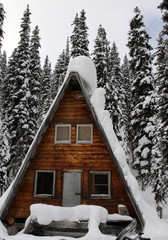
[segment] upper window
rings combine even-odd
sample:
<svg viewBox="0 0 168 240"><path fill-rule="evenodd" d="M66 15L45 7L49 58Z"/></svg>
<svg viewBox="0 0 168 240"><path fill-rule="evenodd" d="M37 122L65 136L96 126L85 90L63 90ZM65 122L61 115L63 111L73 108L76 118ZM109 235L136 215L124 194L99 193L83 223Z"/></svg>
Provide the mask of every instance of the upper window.
<svg viewBox="0 0 168 240"><path fill-rule="evenodd" d="M71 143L71 126L70 124L64 125L66 124L59 124L55 126L55 143Z"/></svg>
<svg viewBox="0 0 168 240"><path fill-rule="evenodd" d="M91 175L91 196L94 197L100 197L105 198L110 197L110 172L108 171L94 171L90 173Z"/></svg>
<svg viewBox="0 0 168 240"><path fill-rule="evenodd" d="M77 127L77 138L76 142L79 143L92 143L93 141L93 125L91 124L78 124Z"/></svg>
<svg viewBox="0 0 168 240"><path fill-rule="evenodd" d="M56 175L54 170L36 170L35 178L34 195L36 197L51 197L55 195L55 175Z"/></svg>

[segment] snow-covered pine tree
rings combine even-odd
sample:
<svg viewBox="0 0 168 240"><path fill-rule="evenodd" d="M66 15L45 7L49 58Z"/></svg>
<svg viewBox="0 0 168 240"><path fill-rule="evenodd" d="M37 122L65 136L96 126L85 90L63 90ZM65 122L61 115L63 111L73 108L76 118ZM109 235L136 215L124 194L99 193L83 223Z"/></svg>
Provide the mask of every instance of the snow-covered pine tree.
<svg viewBox="0 0 168 240"><path fill-rule="evenodd" d="M132 140L130 127L131 115L131 76L130 72L129 61L127 57L127 55L125 55L123 61L123 65L122 63L121 69L123 81L123 87L125 95L125 103L123 107L123 109L125 113L125 139L124 141L125 145L124 149L128 157L128 160L130 164L132 161L131 152L132 154L132 148L131 144Z"/></svg>
<svg viewBox="0 0 168 240"><path fill-rule="evenodd" d="M66 74L68 66L70 60L69 49L69 39L67 38L66 50L63 50L61 54L59 56L56 63L51 79L51 99L54 99L57 93L59 88L62 84Z"/></svg>
<svg viewBox="0 0 168 240"><path fill-rule="evenodd" d="M88 36L88 28L86 25L86 19L85 12L83 9L80 13L80 18L77 13L75 17L75 18L72 24L74 27L73 32L70 38L71 44L71 56L74 57L81 56L79 55L89 56L89 51L88 47L89 43Z"/></svg>
<svg viewBox="0 0 168 240"><path fill-rule="evenodd" d="M157 208L162 206L168 195L168 174L167 176L168 168L168 110L167 112L168 106L168 0L163 0L159 7L162 12L163 28L159 35L157 49L155 54L156 56L156 68L155 81L157 92L157 99L156 106L157 114L156 137L156 143L154 151L154 161L152 166L153 186L153 192L155 193L156 207Z"/></svg>
<svg viewBox="0 0 168 240"><path fill-rule="evenodd" d="M121 70L123 79L123 83L125 91L125 95L126 109L125 108L126 112L127 126L128 132L130 132L129 128L131 117L131 76L129 62L127 55L125 55L123 61L123 65L122 63Z"/></svg>
<svg viewBox="0 0 168 240"><path fill-rule="evenodd" d="M1 91L3 79L5 78L7 69L7 58L6 51L5 51L1 54L0 55L0 110L1 108L1 102L2 96ZM1 109L0 111L1 113Z"/></svg>
<svg viewBox="0 0 168 240"><path fill-rule="evenodd" d="M88 33L88 28L86 24L86 13L83 8L83 10L80 12L79 23L79 29L80 45L80 55L89 56L90 56L89 51L88 44L89 46Z"/></svg>
<svg viewBox="0 0 168 240"><path fill-rule="evenodd" d="M65 65L66 63L66 57L65 50L63 50L61 54L59 56L56 63L51 79L51 98L54 99L57 93L59 88L62 84L66 74L67 66Z"/></svg>
<svg viewBox="0 0 168 240"><path fill-rule="evenodd" d="M67 70L69 63L70 59L70 55L69 44L69 37L67 37L66 47L65 54L65 66L66 70Z"/></svg>
<svg viewBox="0 0 168 240"><path fill-rule="evenodd" d="M153 84L152 68L151 67L152 59L151 52L152 48L149 43L150 38L147 32L143 21L143 17L138 7L134 8L135 15L130 23L130 28L128 40L129 54L131 58L130 63L131 74L132 80L132 114L131 127L133 139L132 145L133 147L133 168L138 169L138 177L137 177L143 190L148 184L150 179L150 175L152 156L151 152L153 147L153 136L154 118L153 120L154 112L154 102L153 93L154 89Z"/></svg>
<svg viewBox="0 0 168 240"><path fill-rule="evenodd" d="M0 55L1 53L2 42L3 34L3 24L5 16L5 13L4 8L2 3L0 3Z"/></svg>
<svg viewBox="0 0 168 240"><path fill-rule="evenodd" d="M30 119L29 112L28 99L30 96L29 86L30 76L30 47L29 49L30 41L30 14L29 6L27 6L22 18L21 22L20 39L17 50L17 68L15 73L15 77L13 87L13 94L11 114L10 119L12 119L10 127L10 135L11 133L10 142L10 165L9 169L11 180L15 176L29 147L32 140L32 133L31 131L32 127L32 123Z"/></svg>
<svg viewBox="0 0 168 240"><path fill-rule="evenodd" d="M6 54L5 50L1 56L0 54L0 80L1 78L0 85L0 196L6 188L7 186L7 163L9 159L9 154L8 135L6 117L6 111L5 106L7 98L5 98L5 91L7 90L8 86L5 86L5 80L7 68L7 61Z"/></svg>
<svg viewBox="0 0 168 240"><path fill-rule="evenodd" d="M9 159L8 137L7 133L7 129L6 125L3 120L2 124L1 122L0 125L0 197L4 191L7 187L7 166Z"/></svg>
<svg viewBox="0 0 168 240"><path fill-rule="evenodd" d="M3 149L5 152L3 156L3 166L5 166L4 170L8 172L6 173L8 174L4 173L5 179L7 174L7 180L5 180L5 188L7 188L12 180L13 180L13 173L12 175L11 173L9 177L9 173L12 166L10 155L11 140L13 140L12 136L10 135L16 133L16 131L14 123L13 108L14 94L13 87L15 82L17 70L18 68L18 58L17 47L12 53L11 57L10 57L8 62L8 66L5 78L3 79L2 90L2 96L3 102L2 100L3 118L3 132L4 136L3 141Z"/></svg>
<svg viewBox="0 0 168 240"><path fill-rule="evenodd" d="M32 124L32 129L31 127L32 135L33 136L34 136L37 130L39 121L38 120L40 116L40 101L41 79L41 72L42 72L41 68L40 57L39 48L41 47L40 44L39 29L37 25L32 33L32 36L30 42L30 68L29 66L30 72L30 78L29 85L30 95L28 100L29 106L29 114Z"/></svg>
<svg viewBox="0 0 168 240"><path fill-rule="evenodd" d="M109 42L106 37L106 32L102 25L99 25L98 30L97 36L95 40L95 43L93 53L92 52L93 57L93 61L95 65L97 73L97 87L103 87L105 90L108 74L109 63L108 65L110 47L109 46Z"/></svg>
<svg viewBox="0 0 168 240"><path fill-rule="evenodd" d="M110 67L106 84L105 88L106 90L106 97L105 95L106 101L105 107L110 113L110 115L113 123L113 127L116 134L119 140L122 141L124 137L123 134L125 131L125 113L123 110L125 102L125 91L123 87L123 82L120 65L120 59L117 47L116 46L115 42L113 42L109 58Z"/></svg>
<svg viewBox="0 0 168 240"><path fill-rule="evenodd" d="M48 110L50 106L51 102L51 62L50 64L48 56L46 56L44 64L42 71L41 82L41 122L44 118L44 117Z"/></svg>
<svg viewBox="0 0 168 240"><path fill-rule="evenodd" d="M72 24L73 27L74 25L74 28L72 34L70 38L71 44L71 56L74 57L78 56L80 55L79 46L79 17L77 13L76 14L74 20Z"/></svg>

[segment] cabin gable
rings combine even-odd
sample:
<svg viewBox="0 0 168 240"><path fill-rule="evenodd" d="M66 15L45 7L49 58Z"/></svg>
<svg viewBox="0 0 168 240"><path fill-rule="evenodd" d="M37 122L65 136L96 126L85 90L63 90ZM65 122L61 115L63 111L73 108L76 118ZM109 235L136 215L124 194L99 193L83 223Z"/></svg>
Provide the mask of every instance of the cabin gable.
<svg viewBox="0 0 168 240"><path fill-rule="evenodd" d="M34 154L30 159L30 163L27 171L5 217L6 222L10 219L24 219L28 217L30 213L30 205L36 203L42 203L60 206L70 204L66 199L70 199L68 192L74 192L74 197L70 200L74 203L94 205L99 205L105 207L110 213L114 213L118 212L118 204L122 204L126 205L131 216L137 218L134 208L131 202L120 174L102 133L88 103L84 92L74 76L72 75L66 88L57 102L52 112L52 118L48 119L46 130L42 135L42 139L36 145L36 150ZM47 188L42 186L45 181L49 182Z"/></svg>

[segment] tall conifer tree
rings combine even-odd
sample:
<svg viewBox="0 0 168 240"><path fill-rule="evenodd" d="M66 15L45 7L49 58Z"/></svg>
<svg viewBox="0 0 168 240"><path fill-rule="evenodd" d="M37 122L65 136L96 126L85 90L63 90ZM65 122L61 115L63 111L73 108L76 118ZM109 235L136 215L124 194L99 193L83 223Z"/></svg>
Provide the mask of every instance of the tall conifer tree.
<svg viewBox="0 0 168 240"><path fill-rule="evenodd" d="M125 98L125 103L123 107L124 114L125 118L125 134L124 138L125 146L123 146L127 156L128 162L131 163L132 161L132 157L131 155L132 151L132 147L131 143L132 139L132 133L130 128L131 114L131 76L130 72L129 61L126 54L125 54L121 68L123 82L124 96L125 94L124 100Z"/></svg>
<svg viewBox="0 0 168 240"><path fill-rule="evenodd" d="M3 26L5 15L5 13L4 8L2 3L0 3L0 55L1 53L2 42L3 34Z"/></svg>
<svg viewBox="0 0 168 240"><path fill-rule="evenodd" d="M29 85L30 79L30 20L30 11L28 5L22 17L20 35L20 41L18 45L17 54L17 68L15 74L15 79L13 87L13 99L12 103L11 116L9 117L13 119L10 129L11 136L10 143L11 144L10 149L10 175L12 179L17 172L26 153L32 140L32 135L31 131L32 127L32 123L30 120L29 112L28 99L30 95Z"/></svg>
<svg viewBox="0 0 168 240"><path fill-rule="evenodd" d="M154 116L154 104L152 95L154 90L151 64L152 62L151 52L152 48L149 43L150 37L146 31L142 16L138 7L134 9L135 15L130 23L130 28L128 41L129 53L131 58L130 63L131 74L132 80L132 118L131 125L133 137L133 167L138 170L138 179L143 190L147 186L150 179L151 163L152 159L153 137L153 132L149 129L153 129L154 123L153 114Z"/></svg>
<svg viewBox="0 0 168 240"><path fill-rule="evenodd" d="M7 68L7 63L6 52L4 51L5 52L1 55L0 56L0 80L1 78L0 85L0 196L6 188L7 186L7 164L9 160L9 152L8 135L7 122L8 124L6 117L6 110L5 105L8 97L9 96L5 94L8 88L8 86L5 81L6 74Z"/></svg>
<svg viewBox="0 0 168 240"><path fill-rule="evenodd" d="M62 52L59 56L56 63L51 79L51 98L54 99L57 93L59 88L62 84L66 74L68 66L70 60L69 49L69 38L67 38L66 49L62 51Z"/></svg>
<svg viewBox="0 0 168 240"><path fill-rule="evenodd" d="M109 55L109 69L107 81L105 86L106 92L106 108L110 113L111 118L113 123L113 127L116 134L119 140L122 141L121 129L123 133L123 130L125 119L125 114L123 110L123 105L125 101L125 95L122 93L126 90L123 89L123 83L120 65L120 60L118 50L116 45L115 42L113 42L110 54Z"/></svg>
<svg viewBox="0 0 168 240"><path fill-rule="evenodd" d="M51 98L54 99L58 91L58 90L62 84L66 74L67 69L66 60L66 54L64 49L61 54L59 56L54 69L51 80Z"/></svg>
<svg viewBox="0 0 168 240"><path fill-rule="evenodd" d="M32 36L30 42L30 78L29 85L30 95L28 100L29 104L29 113L32 124L32 129L31 127L32 134L32 138L35 134L38 126L38 120L40 116L40 97L41 81L40 83L41 77L41 71L40 54L39 52L40 44L39 29L37 25L32 33Z"/></svg>
<svg viewBox="0 0 168 240"><path fill-rule="evenodd" d="M168 178L167 174L168 170L168 110L167 112L168 106L168 0L163 0L159 7L162 12L163 28L159 35L157 48L156 53L156 68L155 81L157 92L157 101L156 106L157 114L156 137L156 141L154 152L154 161L152 167L153 187L153 191L155 194L156 206L158 208L162 207L168 195Z"/></svg>
<svg viewBox="0 0 168 240"><path fill-rule="evenodd" d="M50 106L51 102L51 62L50 64L48 56L46 56L44 64L42 71L41 84L41 108L42 106L41 113L41 121L42 121Z"/></svg>
<svg viewBox="0 0 168 240"><path fill-rule="evenodd" d="M106 37L106 32L104 28L100 25L98 28L98 32L95 41L94 49L92 54L93 56L93 61L95 65L97 73L97 87L101 87L106 88L106 84L108 76L108 65L109 53L110 49L109 46L109 42Z"/></svg>
<svg viewBox="0 0 168 240"><path fill-rule="evenodd" d="M89 43L88 36L88 28L86 25L86 19L85 12L83 9L80 13L80 18L77 13L75 17L75 18L72 24L74 27L73 32L70 38L71 42L71 55L72 57L76 57L81 55L85 56L89 56L89 51L88 47Z"/></svg>

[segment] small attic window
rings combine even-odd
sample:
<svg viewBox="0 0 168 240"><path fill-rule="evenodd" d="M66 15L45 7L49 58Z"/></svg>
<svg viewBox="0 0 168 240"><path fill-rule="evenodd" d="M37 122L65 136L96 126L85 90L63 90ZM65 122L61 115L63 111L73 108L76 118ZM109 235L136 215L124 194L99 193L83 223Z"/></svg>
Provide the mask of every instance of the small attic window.
<svg viewBox="0 0 168 240"><path fill-rule="evenodd" d="M34 197L43 197L41 198L53 197L55 194L55 180L56 172L53 170L36 170L35 177L34 195Z"/></svg>
<svg viewBox="0 0 168 240"><path fill-rule="evenodd" d="M76 142L79 143L92 143L93 141L93 125L91 124L78 124L77 127L77 138Z"/></svg>
<svg viewBox="0 0 168 240"><path fill-rule="evenodd" d="M71 143L71 125L69 124L57 124L55 127L55 143Z"/></svg>

